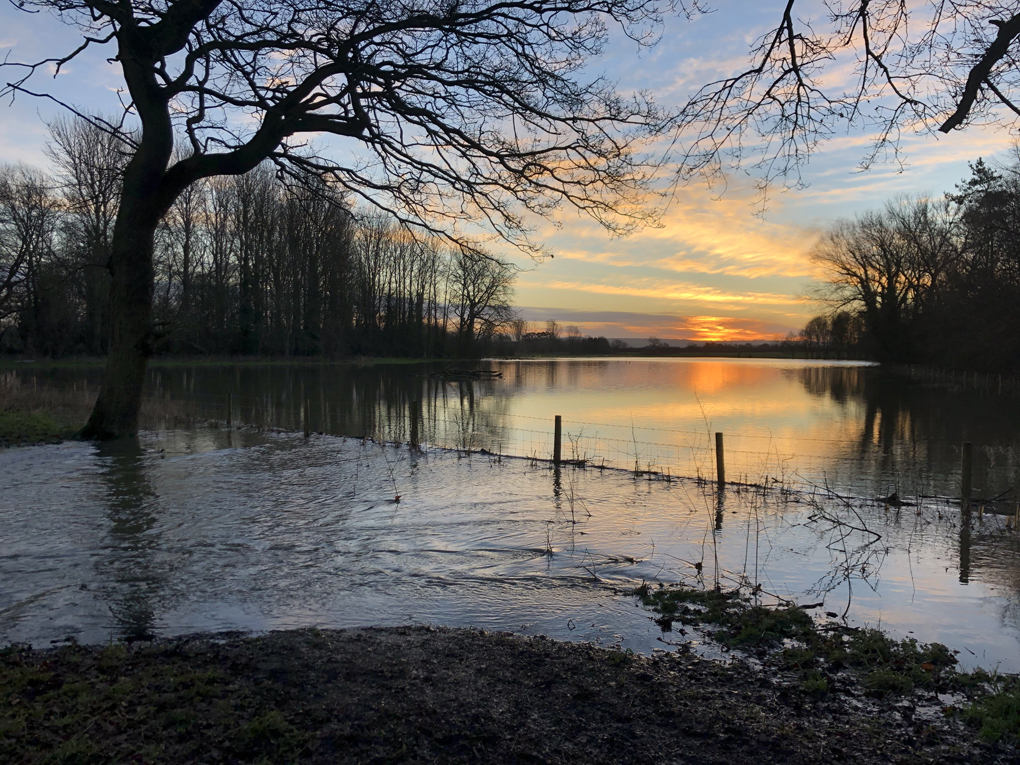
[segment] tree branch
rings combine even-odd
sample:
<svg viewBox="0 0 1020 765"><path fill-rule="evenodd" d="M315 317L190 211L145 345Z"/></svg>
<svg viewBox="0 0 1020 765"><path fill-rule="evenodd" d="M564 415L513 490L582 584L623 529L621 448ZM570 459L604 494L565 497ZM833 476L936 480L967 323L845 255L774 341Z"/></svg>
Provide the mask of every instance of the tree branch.
<svg viewBox="0 0 1020 765"><path fill-rule="evenodd" d="M993 22L998 29L996 38L969 74L956 110L939 128L940 132L947 133L963 124L967 118L979 94L982 84L987 83L990 74L995 65L1007 55L1009 46L1020 33L1020 15L1015 15L1005 22Z"/></svg>

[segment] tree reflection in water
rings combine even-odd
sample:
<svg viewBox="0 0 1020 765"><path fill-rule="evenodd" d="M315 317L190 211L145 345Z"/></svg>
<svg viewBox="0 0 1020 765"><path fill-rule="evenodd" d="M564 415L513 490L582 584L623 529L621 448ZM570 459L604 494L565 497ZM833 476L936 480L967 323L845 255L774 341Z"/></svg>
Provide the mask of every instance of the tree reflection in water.
<svg viewBox="0 0 1020 765"><path fill-rule="evenodd" d="M844 409L859 408L858 436L845 445L846 458L863 474L874 472L902 477L901 493L907 486L916 493L938 490L952 497L958 496L961 442L969 441L975 444L974 477L975 498L992 498L1013 487L1020 469L1020 410L1012 393L999 394L996 390L934 384L874 367L834 367L816 366L796 370L804 389L812 395L825 398Z"/></svg>
<svg viewBox="0 0 1020 765"><path fill-rule="evenodd" d="M109 583L108 602L110 610L120 629L120 637L129 640L151 640L157 628L155 601L163 588L165 575L158 570L157 556L158 536L155 532L158 518L155 509L156 493L148 479L144 452L137 439L119 439L99 446L109 523L109 543L104 553L102 580Z"/></svg>

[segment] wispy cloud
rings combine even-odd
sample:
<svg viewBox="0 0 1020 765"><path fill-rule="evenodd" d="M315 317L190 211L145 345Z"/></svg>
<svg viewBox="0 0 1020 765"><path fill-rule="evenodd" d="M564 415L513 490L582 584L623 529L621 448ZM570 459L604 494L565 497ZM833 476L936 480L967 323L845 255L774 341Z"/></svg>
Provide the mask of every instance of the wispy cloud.
<svg viewBox="0 0 1020 765"><path fill-rule="evenodd" d="M746 186L740 187L735 183L721 198L703 185L695 184L678 190L661 219L661 225L644 229L626 238L611 240L598 225L569 213L562 214L554 223L540 225L538 234L557 258L622 266L653 266L679 273L692 272L735 275L753 278L768 276L812 276L814 269L807 252L822 231L818 225L776 216L763 218L756 216L753 204L754 191Z"/></svg>

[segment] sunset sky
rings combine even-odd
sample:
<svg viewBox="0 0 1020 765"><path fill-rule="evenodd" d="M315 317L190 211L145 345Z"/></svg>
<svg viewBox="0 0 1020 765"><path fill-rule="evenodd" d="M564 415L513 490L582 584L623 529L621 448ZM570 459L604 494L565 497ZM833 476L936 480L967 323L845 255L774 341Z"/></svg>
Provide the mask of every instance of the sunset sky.
<svg viewBox="0 0 1020 765"><path fill-rule="evenodd" d="M661 227L646 229L623 239L612 239L595 224L566 210L556 222L540 222L536 237L555 257L539 263L517 257L524 269L518 280L517 301L525 318L539 323L547 319L578 326L585 333L615 337L712 340L735 340L782 337L801 328L820 308L808 299L813 271L807 254L820 233L835 219L878 206L897 194L944 193L968 174L967 161L1004 154L1013 141L1006 131L971 129L946 136L907 136L903 143L907 169L882 164L862 173L857 167L868 146L866 136L847 133L823 146L803 171L804 189L775 193L765 215L759 215L751 178L737 174L727 177L725 190L694 182L680 189L664 215ZM746 58L750 41L770 28L780 16L783 3L721 2L722 10L739 10L740 24L733 24L733 14L720 12L690 22L676 18L667 25L661 43L652 51L637 51L633 42L618 42L593 66L618 81L621 90L648 88L664 105L679 105L695 86L729 73ZM0 161L44 165L45 121L60 111L49 101L22 98L0 105ZM27 15L6 4L0 5L0 56L28 60L73 48L75 37L46 15ZM62 97L88 110L114 110L121 81L118 68L97 55L74 62L57 82L38 80Z"/></svg>

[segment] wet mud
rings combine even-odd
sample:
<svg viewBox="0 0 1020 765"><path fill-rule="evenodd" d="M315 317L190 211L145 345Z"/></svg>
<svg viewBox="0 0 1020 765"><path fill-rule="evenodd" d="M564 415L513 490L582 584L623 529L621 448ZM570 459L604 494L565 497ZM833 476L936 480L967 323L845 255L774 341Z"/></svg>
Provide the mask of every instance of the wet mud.
<svg viewBox="0 0 1020 765"><path fill-rule="evenodd" d="M0 760L7 762L242 762L735 763L1003 763L1020 761L1012 743L984 744L959 717L919 714L916 699L885 702L867 697L850 686L819 696L784 677L736 660L726 665L682 653L641 658L627 653L533 637L459 629L411 628L285 631L258 637L209 635L104 647L67 646L43 651L9 647L0 658Z"/></svg>

